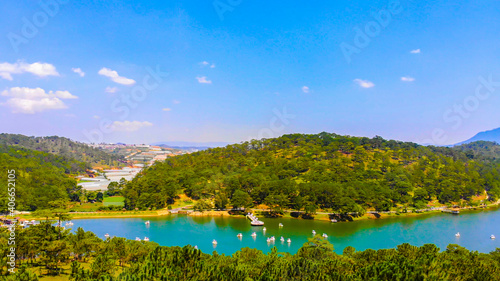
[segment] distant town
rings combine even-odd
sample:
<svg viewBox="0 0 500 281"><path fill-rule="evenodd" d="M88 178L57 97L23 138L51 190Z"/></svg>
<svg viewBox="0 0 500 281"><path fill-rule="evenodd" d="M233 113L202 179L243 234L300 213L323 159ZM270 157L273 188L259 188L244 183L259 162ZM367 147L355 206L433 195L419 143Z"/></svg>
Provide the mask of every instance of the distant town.
<svg viewBox="0 0 500 281"><path fill-rule="evenodd" d="M112 182L129 181L133 179L143 168L151 165L158 161L163 161L170 157L195 152L200 149L193 147L186 148L178 147L174 148L163 145L134 144L112 143L102 143L100 144L88 144L94 148L99 149L118 156L123 156L126 161L122 167L115 167L109 168L96 166L86 175L82 175L78 177L79 180L78 185L86 190L91 191L107 190L108 185Z"/></svg>

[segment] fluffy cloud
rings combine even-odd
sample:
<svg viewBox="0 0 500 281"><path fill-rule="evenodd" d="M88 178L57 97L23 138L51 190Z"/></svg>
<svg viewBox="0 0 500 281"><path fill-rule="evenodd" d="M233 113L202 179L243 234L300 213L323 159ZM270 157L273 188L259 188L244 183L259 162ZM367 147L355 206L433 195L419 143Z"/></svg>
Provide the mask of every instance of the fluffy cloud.
<svg viewBox="0 0 500 281"><path fill-rule="evenodd" d="M139 122L141 121L115 121L111 124L110 128L114 131L131 132L132 132L136 131L144 127L148 127L153 126L153 124L147 121Z"/></svg>
<svg viewBox="0 0 500 281"><path fill-rule="evenodd" d="M13 80L12 74L16 74L29 73L40 77L53 76L60 76L56 69L52 64L46 63L37 62L30 64L20 61L17 62L12 64L7 62L3 63L0 63L0 77L7 80Z"/></svg>
<svg viewBox="0 0 500 281"><path fill-rule="evenodd" d="M82 71L81 68L72 68L72 71L75 73L79 74L80 77L84 77L85 76L85 72Z"/></svg>
<svg viewBox="0 0 500 281"><path fill-rule="evenodd" d="M33 114L49 110L64 109L68 106L61 100L66 99L77 99L78 97L73 95L67 91L50 91L47 93L44 89L38 88L14 87L0 93L3 96L8 97L8 101L4 104L11 108L13 113Z"/></svg>
<svg viewBox="0 0 500 281"><path fill-rule="evenodd" d="M200 77L196 77L196 79L197 79L199 83L206 84L211 84L212 82L211 80L207 80L207 77L206 76L202 76Z"/></svg>
<svg viewBox="0 0 500 281"><path fill-rule="evenodd" d="M308 86L304 86L301 88L304 93L309 93L310 92L310 88Z"/></svg>
<svg viewBox="0 0 500 281"><path fill-rule="evenodd" d="M105 92L110 93L116 93L118 90L118 88L114 87L106 87Z"/></svg>
<svg viewBox="0 0 500 281"><path fill-rule="evenodd" d="M161 110L166 111L168 111L166 112L171 111L171 108L164 108Z"/></svg>
<svg viewBox="0 0 500 281"><path fill-rule="evenodd" d="M404 77L401 77L401 81L406 82L411 82L415 81L415 78L408 76Z"/></svg>
<svg viewBox="0 0 500 281"><path fill-rule="evenodd" d="M365 88L371 88L375 86L376 85L372 82L367 80L357 79L352 80L360 86L360 87Z"/></svg>
<svg viewBox="0 0 500 281"><path fill-rule="evenodd" d="M421 50L419 49L414 49L416 50L411 50L410 53L413 54L420 54L421 52Z"/></svg>
<svg viewBox="0 0 500 281"><path fill-rule="evenodd" d="M105 76L109 78L114 82L120 84L129 86L135 84L136 82L135 80L120 76L118 74L116 71L103 67L101 70L99 70L98 74Z"/></svg>

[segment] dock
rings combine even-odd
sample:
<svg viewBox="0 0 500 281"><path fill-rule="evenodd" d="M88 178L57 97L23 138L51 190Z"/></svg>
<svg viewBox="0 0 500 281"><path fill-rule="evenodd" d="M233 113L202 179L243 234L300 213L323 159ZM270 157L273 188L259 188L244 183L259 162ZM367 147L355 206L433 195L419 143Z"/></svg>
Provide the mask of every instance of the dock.
<svg viewBox="0 0 500 281"><path fill-rule="evenodd" d="M246 217L250 219L251 221L251 225L254 226L263 226L264 224L264 222L260 221L256 216L251 213L248 213Z"/></svg>

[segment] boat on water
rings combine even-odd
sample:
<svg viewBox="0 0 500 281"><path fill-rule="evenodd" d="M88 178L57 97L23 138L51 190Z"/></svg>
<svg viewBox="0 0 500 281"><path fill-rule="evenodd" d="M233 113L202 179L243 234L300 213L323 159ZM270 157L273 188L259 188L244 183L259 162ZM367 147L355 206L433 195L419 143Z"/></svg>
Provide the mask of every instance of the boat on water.
<svg viewBox="0 0 500 281"><path fill-rule="evenodd" d="M270 240L272 239L268 238L266 239L267 243L270 243L272 241Z"/></svg>
<svg viewBox="0 0 500 281"><path fill-rule="evenodd" d="M257 236L256 232L254 232L250 235L253 237L256 237Z"/></svg>
<svg viewBox="0 0 500 281"><path fill-rule="evenodd" d="M324 238L328 238L328 235L325 233L323 233L322 236Z"/></svg>
<svg viewBox="0 0 500 281"><path fill-rule="evenodd" d="M332 224L333 223L336 223L338 221L335 219L331 219Z"/></svg>
<svg viewBox="0 0 500 281"><path fill-rule="evenodd" d="M146 237L145 236L144 241L149 242L150 241L148 237Z"/></svg>
<svg viewBox="0 0 500 281"><path fill-rule="evenodd" d="M284 237L282 236L281 235L280 241L283 242L285 241Z"/></svg>
<svg viewBox="0 0 500 281"><path fill-rule="evenodd" d="M490 239L496 239L496 238L493 234L492 236L491 234Z"/></svg>
<svg viewBox="0 0 500 281"><path fill-rule="evenodd" d="M217 245L218 244L216 240L214 239L212 242L213 245Z"/></svg>
<svg viewBox="0 0 500 281"><path fill-rule="evenodd" d="M287 240L287 243L291 243L291 239L289 237Z"/></svg>
<svg viewBox="0 0 500 281"><path fill-rule="evenodd" d="M242 238L243 234L242 236L242 233L238 233L237 236L238 238Z"/></svg>
<svg viewBox="0 0 500 281"><path fill-rule="evenodd" d="M265 223L259 220L254 220L256 221L252 221L251 224L253 226L263 226L264 224Z"/></svg>
<svg viewBox="0 0 500 281"><path fill-rule="evenodd" d="M312 230L312 234L315 235L316 233L316 231L314 230Z"/></svg>
<svg viewBox="0 0 500 281"><path fill-rule="evenodd" d="M279 227L283 227L283 224L281 223L279 223Z"/></svg>
<svg viewBox="0 0 500 281"><path fill-rule="evenodd" d="M263 229L264 232L267 230L265 226Z"/></svg>
<svg viewBox="0 0 500 281"><path fill-rule="evenodd" d="M460 233L458 231L455 235L456 237L460 237Z"/></svg>
<svg viewBox="0 0 500 281"><path fill-rule="evenodd" d="M146 225L150 225L150 221L149 220L145 222Z"/></svg>

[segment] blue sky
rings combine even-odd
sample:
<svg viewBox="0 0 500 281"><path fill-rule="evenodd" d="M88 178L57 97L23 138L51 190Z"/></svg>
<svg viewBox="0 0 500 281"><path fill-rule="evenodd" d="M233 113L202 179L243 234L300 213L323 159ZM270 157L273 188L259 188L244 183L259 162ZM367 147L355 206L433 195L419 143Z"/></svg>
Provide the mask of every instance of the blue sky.
<svg viewBox="0 0 500 281"><path fill-rule="evenodd" d="M449 144L465 140L480 131L500 127L500 73L499 2L492 1L325 1L273 3L243 0L195 1L97 1L43 0L39 1L1 1L0 8L0 132L41 136L58 135L85 142L102 141L108 142L149 143L161 141L238 142L254 138L275 137L285 133L318 133L322 131L369 137L379 135L385 138L424 143ZM151 73L158 70L162 73L156 80Z"/></svg>

